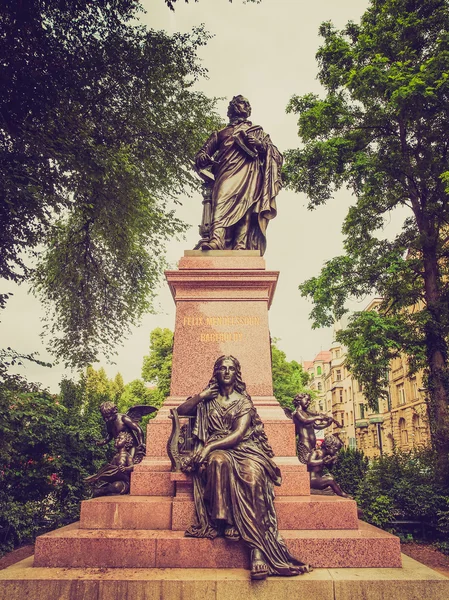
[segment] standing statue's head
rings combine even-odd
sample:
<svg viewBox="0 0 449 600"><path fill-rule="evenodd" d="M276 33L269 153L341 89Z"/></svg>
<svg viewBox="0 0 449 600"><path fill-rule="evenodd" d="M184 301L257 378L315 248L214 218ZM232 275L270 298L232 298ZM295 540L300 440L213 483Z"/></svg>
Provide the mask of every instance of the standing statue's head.
<svg viewBox="0 0 449 600"><path fill-rule="evenodd" d="M221 387L223 385L233 385L235 390L240 393L246 394L246 385L242 380L240 361L231 355L222 355L215 362L213 370L213 376L209 384L216 383Z"/></svg>
<svg viewBox="0 0 449 600"><path fill-rule="evenodd" d="M307 409L309 406L311 402L311 398L309 394L305 393L299 393L301 394L297 394L293 400L293 403L295 407L301 406L303 409Z"/></svg>
<svg viewBox="0 0 449 600"><path fill-rule="evenodd" d="M249 102L243 95L238 95L233 97L229 104L228 108L227 115L231 122L236 119L247 119L251 114L251 106Z"/></svg>

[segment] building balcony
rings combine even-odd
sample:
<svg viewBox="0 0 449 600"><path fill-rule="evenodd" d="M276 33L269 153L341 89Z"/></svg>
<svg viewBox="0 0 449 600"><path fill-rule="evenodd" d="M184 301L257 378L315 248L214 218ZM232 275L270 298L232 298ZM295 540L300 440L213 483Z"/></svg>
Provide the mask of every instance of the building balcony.
<svg viewBox="0 0 449 600"><path fill-rule="evenodd" d="M355 422L355 427L357 428L361 428L368 427L369 423L368 419L357 419Z"/></svg>
<svg viewBox="0 0 449 600"><path fill-rule="evenodd" d="M330 390L339 389L343 388L343 381L338 381L334 380L336 381L332 381Z"/></svg>
<svg viewBox="0 0 449 600"><path fill-rule="evenodd" d="M369 415L369 422L370 424L383 423L384 421L384 417L381 415L379 414Z"/></svg>

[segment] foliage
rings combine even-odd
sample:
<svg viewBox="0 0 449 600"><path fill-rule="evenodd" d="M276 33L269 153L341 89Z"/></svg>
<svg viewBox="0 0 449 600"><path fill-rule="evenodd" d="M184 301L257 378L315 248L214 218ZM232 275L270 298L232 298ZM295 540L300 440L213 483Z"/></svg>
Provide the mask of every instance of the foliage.
<svg viewBox="0 0 449 600"><path fill-rule="evenodd" d="M150 334L150 353L143 358L142 374L142 378L146 381L156 385L156 389L152 391L151 402L154 406L160 406L170 393L171 374L172 368L173 338L173 332L166 328L156 328Z"/></svg>
<svg viewBox="0 0 449 600"><path fill-rule="evenodd" d="M135 379L126 385L118 403L119 412L126 412L131 407L135 405L141 404L145 405L152 404L152 391L145 384L143 380L139 379Z"/></svg>
<svg viewBox="0 0 449 600"><path fill-rule="evenodd" d="M332 468L332 474L345 492L350 495L354 496L360 483L364 478L368 470L369 465L369 461L362 451L350 448L343 448L338 454L338 459L336 463Z"/></svg>
<svg viewBox="0 0 449 600"><path fill-rule="evenodd" d="M137 0L57 0L50 2L4 0L0 14L0 43L2 92L0 96L0 212L2 224L0 235L0 277L20 282L33 276L34 289L47 306L47 332L52 335L51 348L57 358L77 367L93 363L99 351L108 354L144 311L151 310L155 286L163 269L164 243L183 232L185 227L175 216L168 202L195 182L189 162L211 130L218 126L213 102L192 87L197 79L205 75L197 57L197 49L207 42L208 36L201 27L188 34L169 34L148 29L137 22L141 7ZM39 248L40 258L33 274L29 258ZM0 305L4 305L8 295L1 296Z"/></svg>
<svg viewBox="0 0 449 600"><path fill-rule="evenodd" d="M274 395L281 405L294 410L292 402L293 398L299 393L304 392L310 393L313 398L314 392L306 388L310 376L304 370L300 364L294 360L287 361L285 353L277 347L277 340L273 340L271 346L272 371Z"/></svg>
<svg viewBox="0 0 449 600"><path fill-rule="evenodd" d="M61 384L61 393L58 397L38 388L24 384L20 387L3 386L0 398L0 438L3 439L0 460L0 553L12 548L16 544L33 539L38 533L76 520L81 500L89 496L89 492L84 485L83 478L97 470L107 460L108 450L94 446L94 440L102 437L103 422L98 410L90 410L90 406L85 401L85 390L82 382L77 384L65 379Z"/></svg>
<svg viewBox="0 0 449 600"><path fill-rule="evenodd" d="M408 518L421 519L434 526L438 525L436 518L438 514L442 515L447 508L448 496L449 491L442 481L436 462L436 453L428 448L408 453L397 452L374 459L364 478L360 483L355 494L355 498L363 510L364 518L375 525L383 527L386 523L398 518Z"/></svg>
<svg viewBox="0 0 449 600"><path fill-rule="evenodd" d="M173 11L175 10L175 4L176 4L178 0L164 0L167 6ZM243 0L243 3L259 3L263 0ZM189 1L190 0L184 0L188 5ZM196 3L200 0L195 0ZM230 3L232 3L232 0L229 0Z"/></svg>
<svg viewBox="0 0 449 600"><path fill-rule="evenodd" d="M299 289L315 303L311 315L315 326L329 325L347 311L346 302L349 297L362 298L373 293L383 299L377 313L355 313L348 329L337 337L348 346L348 364L363 387L370 404L374 409L386 381L386 371L391 357L403 353L408 356L411 369L426 368L433 444L438 450L443 477L449 477L447 458L449 450L449 379L447 367L447 339L449 332L449 284L447 230L449 219L448 187L449 171L447 103L449 91L449 4L443 0L372 0L359 25L351 22L339 32L329 22L321 24L320 31L324 43L318 52L319 79L327 94L323 100L313 94L292 98L287 110L299 114L299 134L304 146L286 153L285 178L290 188L308 194L311 209L325 203L337 189L346 186L356 198L343 223L345 254L328 261L319 275L303 283ZM394 213L405 215L401 231L390 240L381 231Z"/></svg>

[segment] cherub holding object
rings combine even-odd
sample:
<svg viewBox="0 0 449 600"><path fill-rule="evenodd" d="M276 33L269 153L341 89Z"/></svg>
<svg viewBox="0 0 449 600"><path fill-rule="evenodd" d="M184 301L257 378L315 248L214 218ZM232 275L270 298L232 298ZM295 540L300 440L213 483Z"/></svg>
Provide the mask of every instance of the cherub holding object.
<svg viewBox="0 0 449 600"><path fill-rule="evenodd" d="M315 430L321 430L327 428L333 423L339 428L343 426L332 417L325 414L312 412L309 408L311 401L310 395L306 393L300 393L293 398L294 412L285 407L284 410L288 417L292 419L295 425L295 431L297 438L297 454L300 462L307 464L309 456L316 446L316 439Z"/></svg>
<svg viewBox="0 0 449 600"><path fill-rule="evenodd" d="M348 498L351 497L344 493L331 474L322 474L325 467L330 467L336 463L339 450L343 447L343 443L337 435L330 434L325 436L324 440L320 447L315 448L310 455L307 463L310 474L310 489L323 490L330 487L334 493L340 496Z"/></svg>
<svg viewBox="0 0 449 600"><path fill-rule="evenodd" d="M129 493L130 485L130 473L134 470L133 460L129 451L133 448L134 439L130 432L121 431L115 439L115 447L117 451L111 462L105 465L95 474L89 477L85 478L85 482L94 486L93 497L109 495L121 495Z"/></svg>
<svg viewBox="0 0 449 600"><path fill-rule="evenodd" d="M146 449L143 432L139 424L143 416L151 414L157 410L154 406L137 405L130 408L126 414L119 413L116 405L111 402L105 402L100 405L100 411L106 424L107 434L104 439L96 442L97 446L102 446L117 438L120 433L127 432L131 434L133 443L129 450L129 453L134 464L140 463L145 455Z"/></svg>

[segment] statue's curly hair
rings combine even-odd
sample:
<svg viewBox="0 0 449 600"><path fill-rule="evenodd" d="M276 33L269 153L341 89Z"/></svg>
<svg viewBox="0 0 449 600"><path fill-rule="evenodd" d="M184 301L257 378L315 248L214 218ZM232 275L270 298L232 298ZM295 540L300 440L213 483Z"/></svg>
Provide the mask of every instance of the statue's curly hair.
<svg viewBox="0 0 449 600"><path fill-rule="evenodd" d="M235 112L235 107L238 101L245 100L248 104L248 118L251 114L251 106L247 98L242 95L238 95L233 97L228 106L227 115L230 119L234 116Z"/></svg>
<svg viewBox="0 0 449 600"><path fill-rule="evenodd" d="M117 406L112 402L108 401L102 403L99 408L102 415L105 413L110 413L113 411L118 412Z"/></svg>
<svg viewBox="0 0 449 600"><path fill-rule="evenodd" d="M120 438L124 438L125 440L125 450L129 451L134 445L134 439L131 433L124 431L123 431L118 434L117 439Z"/></svg>
<svg viewBox="0 0 449 600"><path fill-rule="evenodd" d="M333 434L329 434L324 437L324 440L322 446L323 448L323 446L328 450L335 453L339 451L343 446L343 442L342 441L337 435Z"/></svg>
<svg viewBox="0 0 449 600"><path fill-rule="evenodd" d="M218 383L217 378L217 374L220 367L224 360L229 360L233 362L236 370L236 378L234 386L234 390L247 398L252 403L251 397L246 390L246 385L242 378L240 361L232 355L222 355L215 361L213 371L213 376L209 382L209 386ZM263 423L254 406L251 412L251 420L253 428L253 439L258 442L269 457L273 457L274 453L270 444L269 444Z"/></svg>

